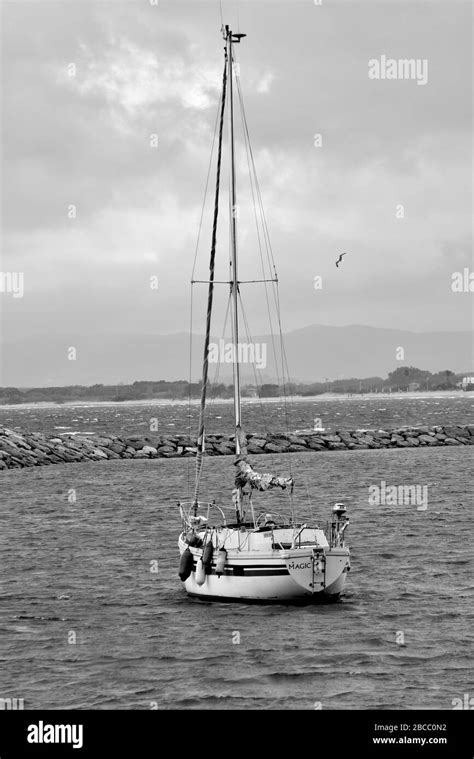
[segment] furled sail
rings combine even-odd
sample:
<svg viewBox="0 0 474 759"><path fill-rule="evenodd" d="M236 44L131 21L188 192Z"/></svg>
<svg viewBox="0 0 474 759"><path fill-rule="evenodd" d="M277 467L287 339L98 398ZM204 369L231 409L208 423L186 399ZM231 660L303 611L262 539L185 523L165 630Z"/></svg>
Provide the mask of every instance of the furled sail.
<svg viewBox="0 0 474 759"><path fill-rule="evenodd" d="M254 489L261 491L265 491L274 487L279 487L283 489L289 488L293 491L294 481L292 477L277 477L271 474L266 473L262 474L254 471L251 465L242 457L234 463L238 469L235 480L235 484L237 488L243 488L247 483Z"/></svg>

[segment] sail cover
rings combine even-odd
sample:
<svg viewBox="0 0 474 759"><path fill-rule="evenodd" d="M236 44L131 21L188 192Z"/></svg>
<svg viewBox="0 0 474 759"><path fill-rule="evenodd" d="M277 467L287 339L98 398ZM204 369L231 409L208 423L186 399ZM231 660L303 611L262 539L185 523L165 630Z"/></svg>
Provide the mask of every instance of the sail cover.
<svg viewBox="0 0 474 759"><path fill-rule="evenodd" d="M292 477L277 477L271 474L266 473L262 474L255 471L249 463L242 458L236 461L235 464L238 470L236 475L235 484L237 488L241 488L248 484L254 489L261 491L265 491L274 487L279 487L283 489L290 487L293 491L294 481Z"/></svg>

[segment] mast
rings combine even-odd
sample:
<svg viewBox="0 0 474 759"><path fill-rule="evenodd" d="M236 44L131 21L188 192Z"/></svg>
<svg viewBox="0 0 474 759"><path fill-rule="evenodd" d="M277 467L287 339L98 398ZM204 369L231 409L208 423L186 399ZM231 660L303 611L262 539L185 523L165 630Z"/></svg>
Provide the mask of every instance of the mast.
<svg viewBox="0 0 474 759"><path fill-rule="evenodd" d="M241 404L240 371L238 351L239 333L238 306L238 283L237 242L237 207L235 163L234 120L233 89L233 60L232 43L239 43L241 38L247 35L235 34L226 26L226 34L228 49L227 59L229 70L228 76L229 86L229 114L230 136L231 180L230 197L231 217L230 221L231 253L231 290L233 305L233 358L234 386L234 411L236 442L236 455L241 454L241 443L240 439L241 425Z"/></svg>
<svg viewBox="0 0 474 759"><path fill-rule="evenodd" d="M239 341L238 296L237 231L237 210L235 164L234 131L233 80L233 54L232 47L233 43L239 43L244 34L234 34L226 24L225 29L225 38L227 42L227 56L229 91L229 122L230 144L231 174L230 201L231 274L231 292L233 307L233 364L234 398L235 444L235 450L236 456L240 455L242 450L241 441L242 428L241 423L241 399L239 353L238 349ZM236 514L238 523L241 518L240 502L242 492L238 489L236 501Z"/></svg>

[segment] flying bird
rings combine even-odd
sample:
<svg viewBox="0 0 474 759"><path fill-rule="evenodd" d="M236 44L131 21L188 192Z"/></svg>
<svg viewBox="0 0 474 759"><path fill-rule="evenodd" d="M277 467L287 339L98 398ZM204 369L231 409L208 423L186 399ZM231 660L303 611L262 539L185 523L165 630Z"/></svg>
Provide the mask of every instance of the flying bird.
<svg viewBox="0 0 474 759"><path fill-rule="evenodd" d="M340 254L338 260L336 262L336 267L338 267L340 262L342 261L342 257L347 254L345 252Z"/></svg>

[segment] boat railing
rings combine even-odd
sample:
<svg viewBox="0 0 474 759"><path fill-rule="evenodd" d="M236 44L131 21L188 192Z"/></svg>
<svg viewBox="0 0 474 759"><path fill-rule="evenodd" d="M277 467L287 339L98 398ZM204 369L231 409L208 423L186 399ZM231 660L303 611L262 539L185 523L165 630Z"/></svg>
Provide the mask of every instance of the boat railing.
<svg viewBox="0 0 474 759"><path fill-rule="evenodd" d="M325 531L330 547L333 548L344 547L344 533L349 524L349 519L344 516L343 518L335 519L329 523L327 521Z"/></svg>
<svg viewBox="0 0 474 759"><path fill-rule="evenodd" d="M205 525L209 522L209 517L211 509L216 509L220 514L222 518L222 525L226 527L226 517L223 511L215 502L191 501L186 501L184 502L178 502L178 505L183 523L187 526L193 528ZM205 512L205 516L198 513L200 511Z"/></svg>
<svg viewBox="0 0 474 759"><path fill-rule="evenodd" d="M307 527L306 523L300 527L298 531L294 536L292 542L292 546L291 546L293 549L296 548L296 542L299 541L299 546L297 547L301 548L301 536L303 532Z"/></svg>

